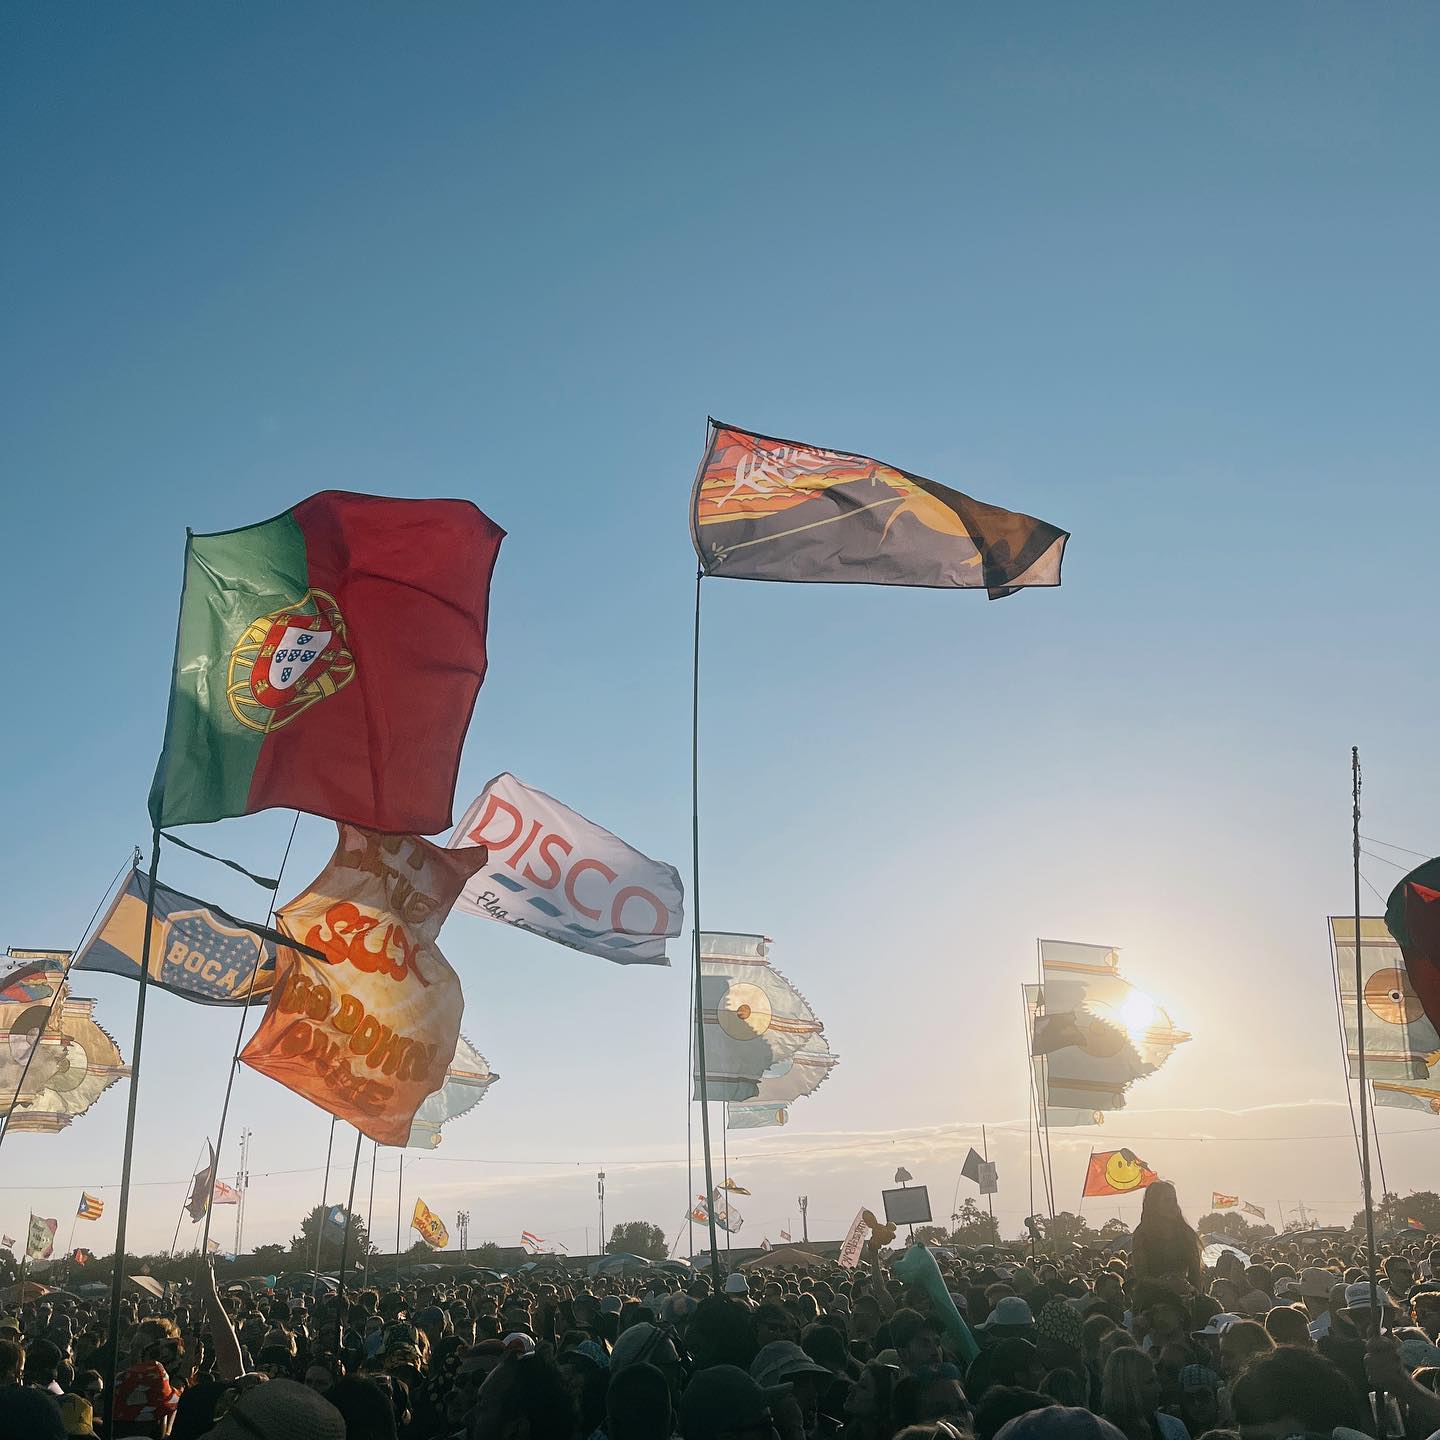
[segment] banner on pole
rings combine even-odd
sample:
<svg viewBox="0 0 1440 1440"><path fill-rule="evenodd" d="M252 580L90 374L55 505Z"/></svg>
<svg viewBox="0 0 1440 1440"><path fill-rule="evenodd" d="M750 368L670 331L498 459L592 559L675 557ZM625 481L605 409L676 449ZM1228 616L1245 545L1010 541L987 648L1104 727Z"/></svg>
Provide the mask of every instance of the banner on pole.
<svg viewBox="0 0 1440 1440"><path fill-rule="evenodd" d="M447 1228L441 1218L426 1205L421 1199L417 1198L412 1218L411 1227L417 1231L425 1243L436 1249L444 1249L448 1244L449 1236Z"/></svg>
<svg viewBox="0 0 1440 1440"><path fill-rule="evenodd" d="M839 1265L847 1269L857 1269L870 1229L863 1207L857 1214L841 1244L838 1260Z"/></svg>
<svg viewBox="0 0 1440 1440"><path fill-rule="evenodd" d="M682 932L684 890L676 867L651 859L604 828L509 773L502 773L485 786L451 836L449 847L488 846L489 860L470 877L456 905L460 910L520 928L573 949L619 963L669 965L665 942Z"/></svg>
<svg viewBox="0 0 1440 1440"><path fill-rule="evenodd" d="M54 1254L54 1240L58 1227L58 1220L54 1218L46 1218L30 1214L27 1242L27 1258L32 1259L48 1259Z"/></svg>
<svg viewBox="0 0 1440 1440"><path fill-rule="evenodd" d="M242 1060L383 1145L406 1145L420 1104L443 1085L455 1055L465 1000L459 979L434 941L466 879L487 860L484 846L451 851L414 836L381 835L342 824L332 859L307 890L279 911L280 929L327 957L322 963L307 953L284 948L280 956L281 971L263 1022L242 1053Z"/></svg>
<svg viewBox="0 0 1440 1440"><path fill-rule="evenodd" d="M222 910L156 882L151 937L149 982L185 999L204 1004L235 1005L265 1001L274 982L276 946L284 938L273 930L235 918ZM71 970L100 971L139 980L150 877L137 868L117 895L98 930L75 957Z"/></svg>

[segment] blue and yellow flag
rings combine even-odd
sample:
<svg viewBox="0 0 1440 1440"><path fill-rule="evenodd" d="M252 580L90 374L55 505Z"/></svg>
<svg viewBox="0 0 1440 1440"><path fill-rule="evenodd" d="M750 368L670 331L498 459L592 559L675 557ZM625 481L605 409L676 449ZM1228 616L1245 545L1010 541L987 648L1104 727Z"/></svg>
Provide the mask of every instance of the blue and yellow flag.
<svg viewBox="0 0 1440 1440"><path fill-rule="evenodd" d="M150 982L197 1003L224 1005L267 1002L274 980L277 943L291 944L279 933L236 918L205 902L156 884L150 959ZM99 929L75 958L71 969L98 971L139 979L150 878L137 868L116 898Z"/></svg>

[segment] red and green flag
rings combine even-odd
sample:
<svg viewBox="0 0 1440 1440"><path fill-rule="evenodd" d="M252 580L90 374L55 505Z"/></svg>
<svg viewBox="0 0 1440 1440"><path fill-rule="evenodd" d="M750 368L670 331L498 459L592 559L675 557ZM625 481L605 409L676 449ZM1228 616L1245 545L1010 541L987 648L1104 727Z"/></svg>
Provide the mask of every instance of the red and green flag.
<svg viewBox="0 0 1440 1440"><path fill-rule="evenodd" d="M1410 984L1426 1016L1436 1028L1440 1028L1440 857L1428 861L1410 872L1396 885L1388 898L1384 920L1386 927L1401 950Z"/></svg>
<svg viewBox="0 0 1440 1440"><path fill-rule="evenodd" d="M277 807L298 809L385 833L431 834L449 828L461 746L487 665L486 630L491 575L504 532L471 503L458 500L410 500L326 490L269 520L242 529L187 537L184 585L165 741L150 795L151 820L159 827L212 821Z"/></svg>

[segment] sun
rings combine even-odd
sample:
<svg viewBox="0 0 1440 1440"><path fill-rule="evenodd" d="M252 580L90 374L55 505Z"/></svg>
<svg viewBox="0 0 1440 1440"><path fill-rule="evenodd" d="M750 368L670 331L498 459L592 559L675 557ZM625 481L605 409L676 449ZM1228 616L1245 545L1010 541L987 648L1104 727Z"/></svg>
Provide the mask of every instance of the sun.
<svg viewBox="0 0 1440 1440"><path fill-rule="evenodd" d="M1132 989L1123 1002L1114 1008L1115 1015L1132 1040L1138 1042L1143 1040L1161 1019L1161 1010L1152 998L1139 990Z"/></svg>

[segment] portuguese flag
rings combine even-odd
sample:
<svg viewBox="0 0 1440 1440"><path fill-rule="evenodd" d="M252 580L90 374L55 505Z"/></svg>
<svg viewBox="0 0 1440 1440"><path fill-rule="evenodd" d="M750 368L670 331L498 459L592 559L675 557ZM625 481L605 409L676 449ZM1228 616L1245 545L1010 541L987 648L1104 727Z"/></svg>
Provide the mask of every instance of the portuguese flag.
<svg viewBox="0 0 1440 1440"><path fill-rule="evenodd" d="M1427 1018L1440 1029L1440 858L1427 861L1409 873L1398 883L1389 896L1385 916L1386 927L1401 949L1408 977Z"/></svg>
<svg viewBox="0 0 1440 1440"><path fill-rule="evenodd" d="M212 821L276 807L294 808L385 833L432 834L449 828L461 746L487 665L486 630L490 581L504 532L467 500L405 500L328 490L269 520L237 530L187 537L185 577L164 746L151 790L150 813L157 827Z"/></svg>

